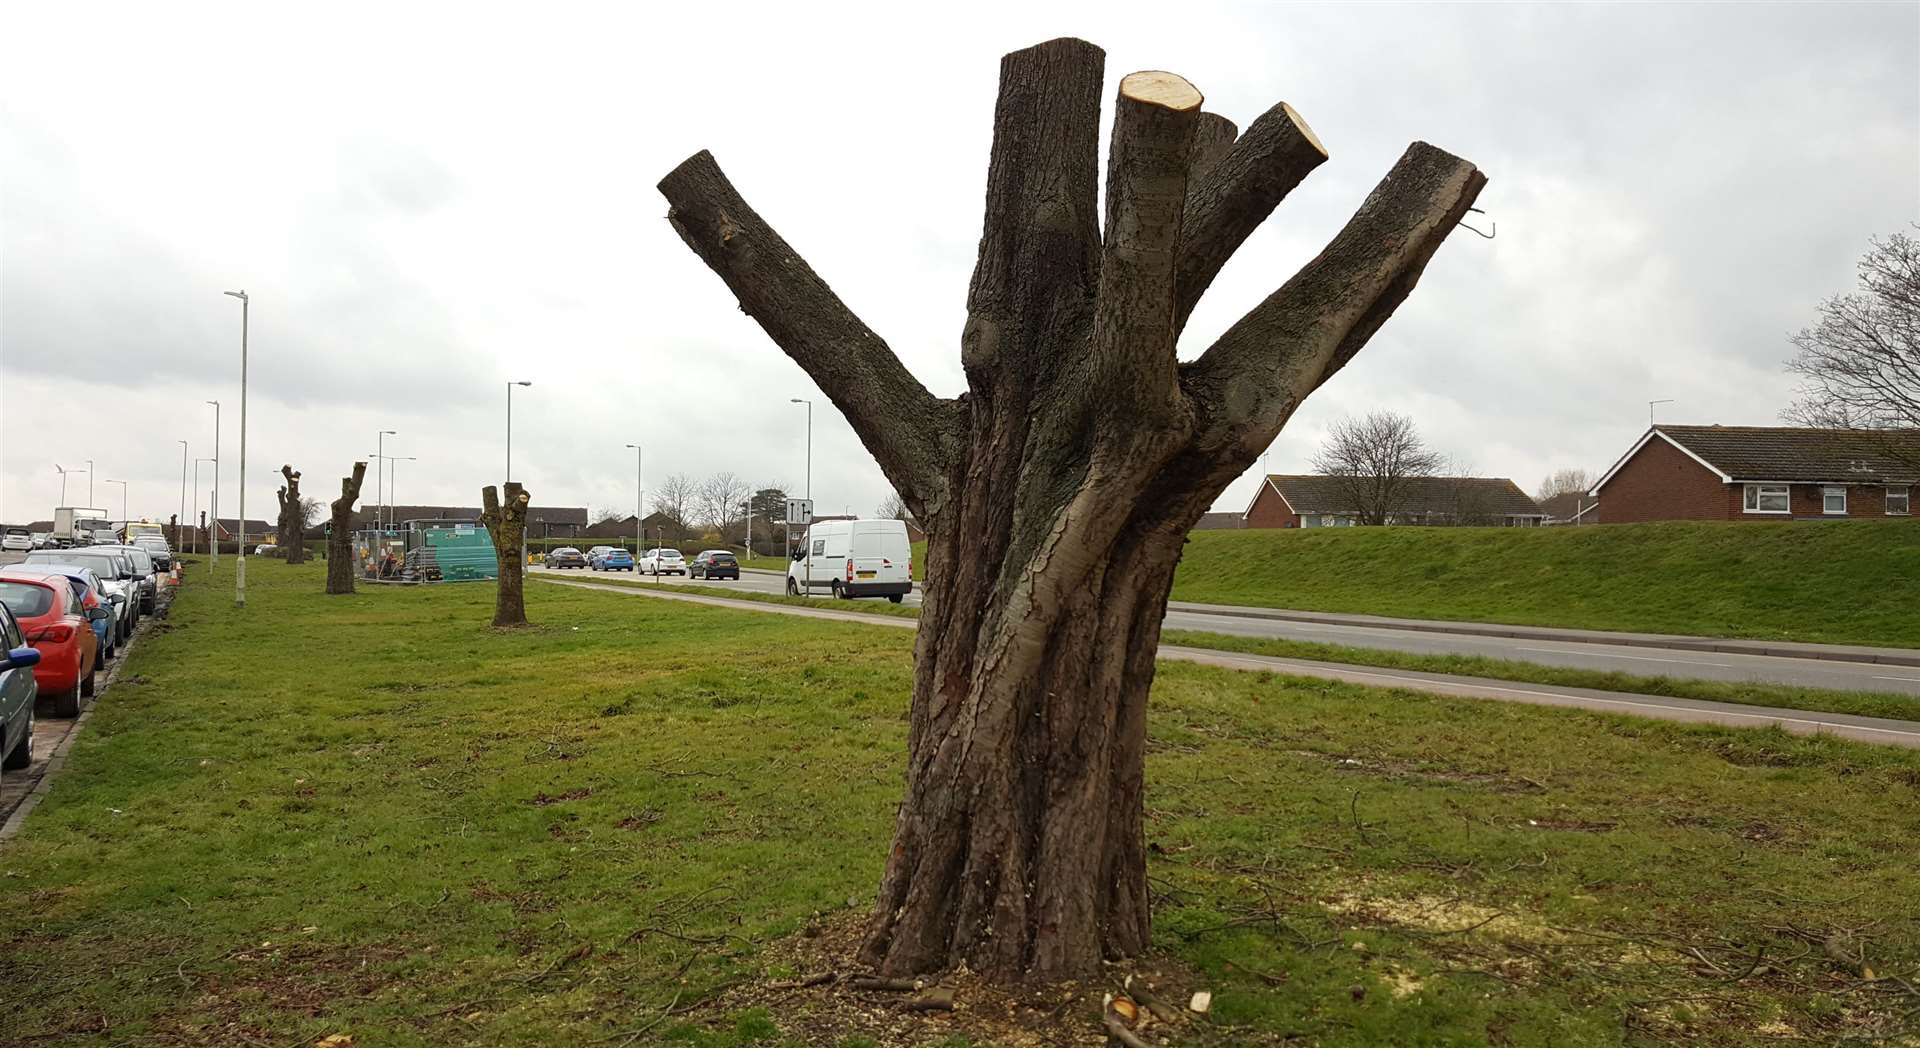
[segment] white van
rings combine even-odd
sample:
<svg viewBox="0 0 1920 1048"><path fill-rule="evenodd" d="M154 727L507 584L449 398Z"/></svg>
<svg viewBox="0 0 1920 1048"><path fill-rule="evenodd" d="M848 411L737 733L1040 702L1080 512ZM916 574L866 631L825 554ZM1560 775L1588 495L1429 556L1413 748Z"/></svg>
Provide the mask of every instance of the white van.
<svg viewBox="0 0 1920 1048"><path fill-rule="evenodd" d="M838 598L883 596L898 604L911 589L911 549L904 521L893 519L817 521L809 528L806 547L797 552L788 570L786 588L789 595L826 590Z"/></svg>

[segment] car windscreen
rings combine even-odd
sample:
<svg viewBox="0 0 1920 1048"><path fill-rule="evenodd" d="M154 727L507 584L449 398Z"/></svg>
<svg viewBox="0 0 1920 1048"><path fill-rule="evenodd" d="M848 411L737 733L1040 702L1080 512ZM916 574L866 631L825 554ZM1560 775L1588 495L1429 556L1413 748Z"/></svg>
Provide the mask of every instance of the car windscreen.
<svg viewBox="0 0 1920 1048"><path fill-rule="evenodd" d="M119 565L115 559L105 554L92 554L81 551L63 550L56 553L33 553L28 555L26 562L32 564L48 564L89 568L102 578L117 578L122 574Z"/></svg>
<svg viewBox="0 0 1920 1048"><path fill-rule="evenodd" d="M145 575L154 573L152 560L148 553L142 550L129 550L125 555L132 560L136 574Z"/></svg>
<svg viewBox="0 0 1920 1048"><path fill-rule="evenodd" d="M31 618L46 614L54 605L54 592L50 587L26 582L0 580L0 600L16 617Z"/></svg>

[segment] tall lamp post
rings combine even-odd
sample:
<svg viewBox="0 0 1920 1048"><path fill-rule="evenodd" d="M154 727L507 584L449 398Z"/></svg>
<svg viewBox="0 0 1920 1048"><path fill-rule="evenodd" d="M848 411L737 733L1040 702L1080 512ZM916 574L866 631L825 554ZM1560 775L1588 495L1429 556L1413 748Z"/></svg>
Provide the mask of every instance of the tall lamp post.
<svg viewBox="0 0 1920 1048"><path fill-rule="evenodd" d="M377 449L375 455L376 481L376 503L379 508L376 513L375 529L384 533L385 527L380 518L388 515L386 493L383 480L384 474L385 458L383 454L384 435L397 435L397 431L389 430L380 430L377 437Z"/></svg>
<svg viewBox="0 0 1920 1048"><path fill-rule="evenodd" d="M93 488L95 475L94 464L94 460L89 459L87 471L89 478L89 485L88 508L94 508L94 493Z"/></svg>
<svg viewBox="0 0 1920 1048"><path fill-rule="evenodd" d="M506 385L507 406L506 417L506 459L504 483L511 481L511 411L513 387L528 387L532 385L531 381L508 381Z"/></svg>
<svg viewBox="0 0 1920 1048"><path fill-rule="evenodd" d="M210 567L217 568L220 541L218 515L218 488L220 445L220 401L209 399L206 403L215 407L215 429L212 482L212 490L210 495L209 514L211 518L210 543L211 548Z"/></svg>
<svg viewBox="0 0 1920 1048"><path fill-rule="evenodd" d="M187 473L189 450L188 441L183 439L176 441L182 444L182 484L179 514L176 518L176 524L172 541L176 549L183 545L180 541L180 528L186 524L186 505Z"/></svg>
<svg viewBox="0 0 1920 1048"><path fill-rule="evenodd" d="M641 556L644 543L644 497L643 474L643 450L641 444L633 443L625 446L636 451L636 548L634 554L636 560Z"/></svg>
<svg viewBox="0 0 1920 1048"><path fill-rule="evenodd" d="M814 402L804 397L791 397L791 403L804 403L806 407L806 502L814 502ZM809 523L801 539L806 545L800 571L806 581L806 597L814 596L814 526Z"/></svg>
<svg viewBox="0 0 1920 1048"><path fill-rule="evenodd" d="M123 501L122 528L122 538L125 539L125 526L128 522L127 497L127 483L125 480L103 479L103 482L109 484L117 484L122 487Z"/></svg>
<svg viewBox="0 0 1920 1048"><path fill-rule="evenodd" d="M248 333L250 301L245 289L237 291L227 291L222 294L241 300L243 309L242 322L241 398L239 452L239 471L240 486L238 502L238 558L236 564L236 606L245 607L245 569L246 547L245 494L246 438L248 351Z"/></svg>
<svg viewBox="0 0 1920 1048"><path fill-rule="evenodd" d="M200 463L214 463L217 471L217 459L208 457L199 457L194 459L194 478L193 482L194 494L193 510L196 521L194 532L194 543L193 552L200 552L198 546L200 536L203 529L197 522L198 514L198 475Z"/></svg>
<svg viewBox="0 0 1920 1048"><path fill-rule="evenodd" d="M394 457L388 457L389 469L389 479L386 489L387 494L394 497L389 500L397 503L397 461L417 461L417 456ZM397 523L393 512L390 508L387 513L389 530L396 527Z"/></svg>
<svg viewBox="0 0 1920 1048"><path fill-rule="evenodd" d="M64 508L67 504L66 493L66 487L67 475L70 471L55 463L54 465L56 470L61 476L62 491L60 501L60 506Z"/></svg>

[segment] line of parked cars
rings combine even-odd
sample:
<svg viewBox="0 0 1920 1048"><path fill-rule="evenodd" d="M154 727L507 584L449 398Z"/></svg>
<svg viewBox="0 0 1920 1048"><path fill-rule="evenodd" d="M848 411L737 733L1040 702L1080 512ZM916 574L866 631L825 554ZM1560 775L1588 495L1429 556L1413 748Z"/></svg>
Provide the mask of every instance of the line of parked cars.
<svg viewBox="0 0 1920 1048"><path fill-rule="evenodd" d="M44 698L53 717L78 717L83 699L95 693L100 671L130 641L142 615L155 611L162 573L171 569L172 551L151 542L31 550L23 563L0 567L0 649L6 656L0 664L0 769L17 769L30 763L35 705Z"/></svg>

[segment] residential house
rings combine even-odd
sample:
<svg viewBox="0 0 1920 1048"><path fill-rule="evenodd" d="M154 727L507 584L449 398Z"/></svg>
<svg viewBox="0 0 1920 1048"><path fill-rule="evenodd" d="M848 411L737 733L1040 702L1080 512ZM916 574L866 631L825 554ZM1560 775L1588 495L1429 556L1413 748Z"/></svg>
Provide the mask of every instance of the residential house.
<svg viewBox="0 0 1920 1048"><path fill-rule="evenodd" d="M376 519L390 521L401 527L411 520L478 521L483 510L478 506L397 505L386 507L368 503L355 511L353 527L357 530L372 528ZM557 507L529 506L526 512L529 537L573 537L581 534L588 524L589 510L585 507Z"/></svg>
<svg viewBox="0 0 1920 1048"><path fill-rule="evenodd" d="M1191 530L1213 530L1240 529L1246 527L1245 514L1239 512L1223 511L1214 511L1203 514Z"/></svg>
<svg viewBox="0 0 1920 1048"><path fill-rule="evenodd" d="M1599 499L1585 491L1560 493L1537 504L1545 515L1544 524L1550 526L1595 524L1599 522Z"/></svg>
<svg viewBox="0 0 1920 1048"><path fill-rule="evenodd" d="M1437 525L1540 526L1547 516L1538 505L1508 478L1431 477L1407 479L1386 523L1393 525ZM1245 528L1275 528L1353 526L1361 516L1348 494L1349 484L1340 478L1320 475L1268 475L1243 514Z"/></svg>
<svg viewBox="0 0 1920 1048"><path fill-rule="evenodd" d="M1657 425L1650 428L1602 477L1589 494L1601 499L1600 520L1607 523L1671 520L1825 520L1855 518L1911 518L1913 489L1920 484L1920 431L1869 431L1779 427L1695 426Z"/></svg>

